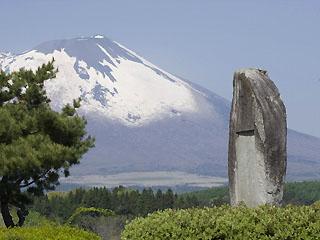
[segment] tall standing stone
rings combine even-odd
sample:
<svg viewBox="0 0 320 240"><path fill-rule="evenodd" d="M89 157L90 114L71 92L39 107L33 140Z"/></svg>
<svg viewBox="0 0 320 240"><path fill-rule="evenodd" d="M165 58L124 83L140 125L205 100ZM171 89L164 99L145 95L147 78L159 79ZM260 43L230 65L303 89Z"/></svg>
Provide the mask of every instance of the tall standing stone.
<svg viewBox="0 0 320 240"><path fill-rule="evenodd" d="M286 139L287 135L286 114L285 107L280 97L278 89L268 76L266 71L257 69L242 69L235 72L233 83L233 98L230 119L229 145L228 168L231 205L236 205L243 201L248 207L253 207L264 204L272 204L277 205L281 203L283 195L283 187L286 168Z"/></svg>

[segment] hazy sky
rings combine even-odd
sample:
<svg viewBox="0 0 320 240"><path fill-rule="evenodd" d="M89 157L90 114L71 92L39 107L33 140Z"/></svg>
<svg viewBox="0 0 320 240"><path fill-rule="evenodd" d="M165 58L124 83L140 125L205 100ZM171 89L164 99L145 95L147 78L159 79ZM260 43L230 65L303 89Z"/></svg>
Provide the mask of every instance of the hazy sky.
<svg viewBox="0 0 320 240"><path fill-rule="evenodd" d="M96 35L100 33L126 46L165 70L197 83L230 100L232 96L232 78L234 70L243 67L259 67L267 70L279 89L287 108L289 127L307 133L320 137L320 6L320 0L267 0L263 1L193 0L118 0L111 1L79 0L0 0L1 17L0 26L0 51L22 52L46 40Z"/></svg>

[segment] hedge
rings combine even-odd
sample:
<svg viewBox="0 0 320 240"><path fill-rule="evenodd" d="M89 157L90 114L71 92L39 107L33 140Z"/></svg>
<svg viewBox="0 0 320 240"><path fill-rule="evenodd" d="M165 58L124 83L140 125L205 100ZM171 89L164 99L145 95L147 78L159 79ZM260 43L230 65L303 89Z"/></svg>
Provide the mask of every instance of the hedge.
<svg viewBox="0 0 320 240"><path fill-rule="evenodd" d="M101 240L101 238L95 234L91 233L75 228L64 226L43 226L39 227L28 227L14 228L10 229L0 228L0 240Z"/></svg>
<svg viewBox="0 0 320 240"><path fill-rule="evenodd" d="M239 240L248 239L252 240L256 239L299 240L297 239L314 240L320 239L320 201L310 206L295 206L289 205L285 207L263 206L256 208L248 208L244 206L232 207L226 205L218 207L197 209L197 208L182 210L167 210L151 214L144 218L137 218L127 225L122 234L121 240L193 240L228 239Z"/></svg>

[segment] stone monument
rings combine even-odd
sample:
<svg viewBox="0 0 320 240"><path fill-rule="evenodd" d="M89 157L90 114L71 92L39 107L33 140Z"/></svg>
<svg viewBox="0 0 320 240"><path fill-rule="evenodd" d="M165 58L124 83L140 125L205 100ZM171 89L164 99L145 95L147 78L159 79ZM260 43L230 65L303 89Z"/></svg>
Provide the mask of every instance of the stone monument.
<svg viewBox="0 0 320 240"><path fill-rule="evenodd" d="M277 88L267 75L267 71L258 69L249 68L236 71L234 75L233 86L233 96L232 107L230 115L229 150L228 163L229 185L231 205L236 205L242 202L251 207L265 204L280 205L282 200L284 179L286 170L286 158L287 160L286 147L287 130L286 119L286 111Z"/></svg>

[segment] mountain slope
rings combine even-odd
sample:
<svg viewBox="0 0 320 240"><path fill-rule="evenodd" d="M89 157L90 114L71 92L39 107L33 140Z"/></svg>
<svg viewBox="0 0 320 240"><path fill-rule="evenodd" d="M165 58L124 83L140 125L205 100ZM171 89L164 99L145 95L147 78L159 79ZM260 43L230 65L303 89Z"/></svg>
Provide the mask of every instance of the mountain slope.
<svg viewBox="0 0 320 240"><path fill-rule="evenodd" d="M41 44L31 50L16 56L8 54L0 55L0 67L6 71L16 70L23 66L34 69L39 65L50 60L54 56L59 71L57 78L46 82L47 93L52 100L52 106L58 110L64 105L79 97L83 99L80 111L88 120L88 128L90 133L96 137L96 148L90 151L80 165L73 170L73 175L103 175L122 172L143 171L181 171L223 177L227 177L227 157L229 102L210 91L190 82L185 81L162 70L121 45L102 36L51 41ZM320 177L320 140L310 136L289 130L288 139L288 179L296 180Z"/></svg>

